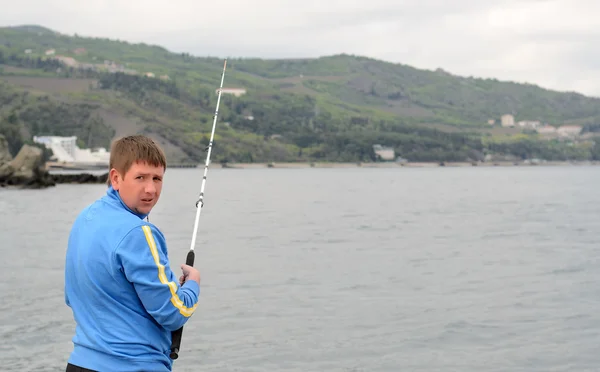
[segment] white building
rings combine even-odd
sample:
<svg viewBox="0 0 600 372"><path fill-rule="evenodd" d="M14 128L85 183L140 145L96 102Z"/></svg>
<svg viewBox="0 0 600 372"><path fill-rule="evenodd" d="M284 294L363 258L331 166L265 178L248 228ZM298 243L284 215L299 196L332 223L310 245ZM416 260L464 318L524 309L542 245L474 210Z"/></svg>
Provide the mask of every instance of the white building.
<svg viewBox="0 0 600 372"><path fill-rule="evenodd" d="M556 133L556 128L553 126L549 125L545 125L536 129L539 134L552 134Z"/></svg>
<svg viewBox="0 0 600 372"><path fill-rule="evenodd" d="M46 148L51 149L53 153L52 160L62 163L65 163L82 166L108 166L110 157L110 153L104 148L92 149L80 149L77 145L77 137L75 136L68 137L52 136L34 136L33 141L37 143L44 144Z"/></svg>
<svg viewBox="0 0 600 372"><path fill-rule="evenodd" d="M580 134L582 130L582 126L574 125L562 125L557 129L557 133L562 136L576 136Z"/></svg>
<svg viewBox="0 0 600 372"><path fill-rule="evenodd" d="M379 144L373 144L373 149L377 157L381 158L381 160L394 160L395 158L395 152L393 148L389 147L385 147Z"/></svg>
<svg viewBox="0 0 600 372"><path fill-rule="evenodd" d="M541 125L540 121L532 121L527 120L523 121L520 121L516 124L519 126L528 129L536 129L540 127Z"/></svg>
<svg viewBox="0 0 600 372"><path fill-rule="evenodd" d="M506 114L501 116L501 123L502 127L514 127L515 125L514 116L509 114Z"/></svg>
<svg viewBox="0 0 600 372"><path fill-rule="evenodd" d="M242 88L223 88L222 91L223 94L231 94L237 97L238 97L246 93L246 89ZM218 94L219 93L219 89L216 89L216 93Z"/></svg>

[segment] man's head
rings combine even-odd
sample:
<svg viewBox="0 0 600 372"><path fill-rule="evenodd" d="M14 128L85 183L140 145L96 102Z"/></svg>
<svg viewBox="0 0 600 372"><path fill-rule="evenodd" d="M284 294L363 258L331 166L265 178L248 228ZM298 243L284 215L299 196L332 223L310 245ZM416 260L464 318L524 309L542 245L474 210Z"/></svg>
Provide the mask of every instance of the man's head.
<svg viewBox="0 0 600 372"><path fill-rule="evenodd" d="M108 184L118 191L123 201L132 211L143 214L148 214L157 202L161 193L163 176L166 169L166 158L159 146L151 139L145 136L137 135L122 138L114 142L111 148L110 157Z"/></svg>

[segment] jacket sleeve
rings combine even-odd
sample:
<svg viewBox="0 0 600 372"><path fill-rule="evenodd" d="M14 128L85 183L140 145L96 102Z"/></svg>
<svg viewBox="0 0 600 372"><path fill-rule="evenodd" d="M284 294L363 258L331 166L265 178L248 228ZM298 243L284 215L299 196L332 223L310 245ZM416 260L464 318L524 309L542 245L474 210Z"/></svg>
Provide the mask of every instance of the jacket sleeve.
<svg viewBox="0 0 600 372"><path fill-rule="evenodd" d="M154 226L144 225L132 229L117 247L115 253L115 259L128 280L132 283L142 304L150 315L162 326L168 330L173 331L183 326L196 310L200 291L198 283L194 281L188 281L181 287L178 280L170 269L164 237Z"/></svg>

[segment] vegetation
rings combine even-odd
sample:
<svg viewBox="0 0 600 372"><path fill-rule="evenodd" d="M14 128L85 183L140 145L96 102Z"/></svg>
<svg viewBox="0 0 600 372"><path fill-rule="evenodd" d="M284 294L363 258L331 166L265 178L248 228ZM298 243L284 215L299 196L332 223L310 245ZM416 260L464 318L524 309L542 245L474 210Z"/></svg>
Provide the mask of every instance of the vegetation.
<svg viewBox="0 0 600 372"><path fill-rule="evenodd" d="M518 120L536 120L554 125L570 123L583 125L586 133L600 132L600 100L570 92L554 92L531 85L455 76L441 70L431 71L349 55L337 55L313 59L283 60L229 59L224 85L247 90L242 96L222 95L213 159L220 162L321 161L367 162L378 160L372 148L374 144L393 147L397 155L412 161L476 161L488 154L518 159L579 160L600 159L599 140L546 140L534 132L496 132L487 122L509 112ZM77 135L81 147L108 146L115 136L136 132L152 133L183 153L177 161L203 161L211 130L223 60L170 52L162 47L105 39L63 35L38 26L0 28L0 73L5 82L0 83L0 132L6 135L13 153L24 143L30 143L33 135Z"/></svg>

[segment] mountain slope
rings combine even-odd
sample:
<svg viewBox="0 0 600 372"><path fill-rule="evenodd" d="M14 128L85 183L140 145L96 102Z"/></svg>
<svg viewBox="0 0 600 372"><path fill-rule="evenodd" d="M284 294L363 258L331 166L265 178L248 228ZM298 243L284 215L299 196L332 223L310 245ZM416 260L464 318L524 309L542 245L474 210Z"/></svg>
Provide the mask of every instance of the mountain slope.
<svg viewBox="0 0 600 372"><path fill-rule="evenodd" d="M492 128L486 122L509 112L518 120L537 120L551 124L580 123L593 130L600 116L600 100L573 93L554 92L530 85L454 76L442 71L428 71L356 56L338 55L314 59L284 60L230 59L224 86L246 90L242 96L223 94L214 155L216 161L371 161L376 159L372 145L377 143L393 147L397 154L412 160L452 160L479 159L483 153L498 151L523 158L536 156L578 158L593 158L590 143L575 143L575 150L565 150L558 144L540 140L535 134L523 135L517 130ZM15 143L30 140L33 134L78 134L82 145L107 145L114 136L137 132L151 133L169 149L169 157L179 162L202 160L210 131L223 60L172 53L163 47L104 39L62 35L39 26L0 28L0 70L5 83L0 85L1 97L27 92L27 98L12 100L0 110L0 128L10 128ZM73 125L69 126L50 116L60 114L52 104L73 114Z"/></svg>
<svg viewBox="0 0 600 372"><path fill-rule="evenodd" d="M310 60L242 60L234 64L236 69L267 78L288 78L303 75L302 84L317 91L330 93L348 102L359 104L366 104L382 108L387 106L389 111L402 115L402 106L421 108L422 117L441 122L479 125L491 118L497 119L504 114L514 114L516 120L538 120L555 124L561 124L566 121L600 118L600 99L587 97L581 94L570 92L555 92L532 85L507 82L501 82L495 79L480 79L455 76L440 70L434 71L420 70L409 66L384 62L364 57L354 57L346 55L339 55ZM327 77L331 80L313 79L311 77ZM408 110L405 116L418 116Z"/></svg>

